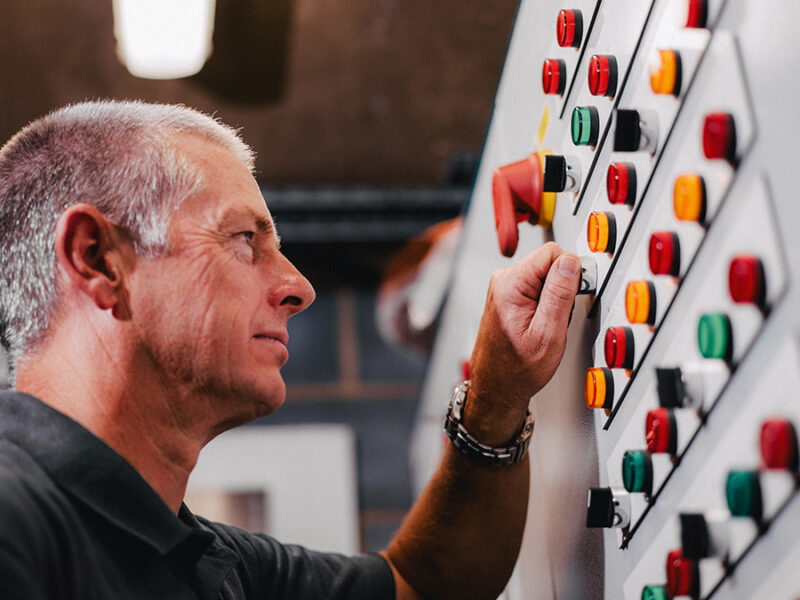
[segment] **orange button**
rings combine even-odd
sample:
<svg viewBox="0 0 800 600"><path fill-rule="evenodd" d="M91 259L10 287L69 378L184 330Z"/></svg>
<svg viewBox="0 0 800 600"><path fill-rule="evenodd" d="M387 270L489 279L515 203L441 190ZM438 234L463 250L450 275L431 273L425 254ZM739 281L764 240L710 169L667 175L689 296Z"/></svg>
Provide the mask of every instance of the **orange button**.
<svg viewBox="0 0 800 600"><path fill-rule="evenodd" d="M675 215L679 220L688 221L694 221L703 223L705 219L706 199L706 194L705 185L702 177L695 173L686 173L677 177L674 184L673 202Z"/></svg>
<svg viewBox="0 0 800 600"><path fill-rule="evenodd" d="M602 212L592 212L589 217L587 227L587 240L589 248L592 252L604 252L613 253L616 239L616 225L614 215L610 213Z"/></svg>
<svg viewBox="0 0 800 600"><path fill-rule="evenodd" d="M676 51L667 49L658 49L650 68L650 81L653 92L657 94L670 94L678 96L680 92L681 82L681 63L680 56Z"/></svg>
<svg viewBox="0 0 800 600"><path fill-rule="evenodd" d="M625 298L626 315L630 323L635 324L654 324L656 303L655 291L653 283L645 280L631 281L627 286Z"/></svg>
<svg viewBox="0 0 800 600"><path fill-rule="evenodd" d="M611 370L607 368L591 368L587 370L584 387L585 398L587 406L592 409L611 408L614 394L613 376Z"/></svg>

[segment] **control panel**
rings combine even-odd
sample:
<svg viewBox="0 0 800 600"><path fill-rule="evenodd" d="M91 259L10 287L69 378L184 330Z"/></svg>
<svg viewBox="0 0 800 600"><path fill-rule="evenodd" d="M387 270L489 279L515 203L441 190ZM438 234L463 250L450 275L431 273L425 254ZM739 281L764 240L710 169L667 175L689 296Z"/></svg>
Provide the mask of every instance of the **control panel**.
<svg viewBox="0 0 800 600"><path fill-rule="evenodd" d="M450 285L422 395L412 451L415 481L420 489L442 455L441 418L473 344L491 273L551 239L583 258L584 279L569 331L567 350L556 377L531 402L537 425L531 447L532 481L528 519L519 562L505 595L509 600L539 598L602 598L612 600L800 598L800 475L798 455L800 368L800 202L796 199L799 121L792 116L800 95L800 80L791 67L800 50L787 24L800 21L800 4L791 0L521 0Z"/></svg>

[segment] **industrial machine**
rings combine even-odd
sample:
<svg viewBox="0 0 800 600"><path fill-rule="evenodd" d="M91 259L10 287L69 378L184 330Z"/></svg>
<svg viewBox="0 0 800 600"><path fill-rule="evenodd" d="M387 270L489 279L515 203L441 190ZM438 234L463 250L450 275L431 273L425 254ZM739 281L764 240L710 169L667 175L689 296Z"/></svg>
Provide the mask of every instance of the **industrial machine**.
<svg viewBox="0 0 800 600"><path fill-rule="evenodd" d="M422 487L442 452L442 415L474 342L490 274L550 239L583 257L586 279L571 322L566 353L554 380L531 402L537 425L531 448L532 485L526 532L517 568L505 594L510 599L559 599L654 600L670 598L800 599L800 506L797 435L800 424L800 289L800 205L796 192L800 93L800 50L792 26L800 21L800 4L793 0L521 0L422 395L412 451L416 485Z"/></svg>

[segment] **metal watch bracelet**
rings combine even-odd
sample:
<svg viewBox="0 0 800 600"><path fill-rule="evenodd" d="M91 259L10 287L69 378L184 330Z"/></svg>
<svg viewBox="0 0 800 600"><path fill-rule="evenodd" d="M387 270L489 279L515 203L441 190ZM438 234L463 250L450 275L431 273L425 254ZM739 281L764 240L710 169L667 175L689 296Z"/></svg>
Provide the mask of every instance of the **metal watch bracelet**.
<svg viewBox="0 0 800 600"><path fill-rule="evenodd" d="M444 422L444 431L455 447L472 460L485 465L502 466L519 463L525 456L534 428L533 417L529 409L521 430L508 447L494 447L482 443L469 433L463 424L463 410L471 381L467 380L455 387Z"/></svg>

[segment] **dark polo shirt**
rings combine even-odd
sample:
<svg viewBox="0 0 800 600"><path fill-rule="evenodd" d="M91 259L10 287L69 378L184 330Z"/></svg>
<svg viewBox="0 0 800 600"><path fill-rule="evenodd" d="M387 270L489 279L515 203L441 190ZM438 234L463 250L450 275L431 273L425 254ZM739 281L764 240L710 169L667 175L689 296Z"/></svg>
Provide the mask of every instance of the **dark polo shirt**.
<svg viewBox="0 0 800 600"><path fill-rule="evenodd" d="M0 600L244 599L390 599L395 597L393 578L387 563L378 555L350 557L309 551L301 547L281 544L266 535L257 535L195 517L184 505L176 518L155 492L128 462L82 426L31 396L14 392L0 393Z"/></svg>

